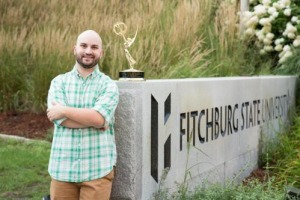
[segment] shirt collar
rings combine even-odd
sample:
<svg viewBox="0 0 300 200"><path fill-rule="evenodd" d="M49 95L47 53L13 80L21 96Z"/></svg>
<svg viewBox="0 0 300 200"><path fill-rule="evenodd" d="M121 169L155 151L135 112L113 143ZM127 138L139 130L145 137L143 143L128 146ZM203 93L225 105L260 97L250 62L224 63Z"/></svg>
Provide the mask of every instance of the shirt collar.
<svg viewBox="0 0 300 200"><path fill-rule="evenodd" d="M99 69L99 65L96 65L95 69L94 70L88 77L93 78L98 77L96 76L101 76L102 73L101 73ZM73 70L72 69L71 73L78 78L82 77L81 76L78 71L76 67L76 65L74 65Z"/></svg>

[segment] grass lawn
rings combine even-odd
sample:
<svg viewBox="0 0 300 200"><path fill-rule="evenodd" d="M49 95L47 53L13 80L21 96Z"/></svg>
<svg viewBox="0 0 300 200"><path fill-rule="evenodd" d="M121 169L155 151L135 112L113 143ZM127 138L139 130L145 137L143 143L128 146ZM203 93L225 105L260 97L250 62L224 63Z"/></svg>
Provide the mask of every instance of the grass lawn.
<svg viewBox="0 0 300 200"><path fill-rule="evenodd" d="M47 171L49 157L51 144L45 141L25 141L8 139L0 138L0 199L6 199L4 200L15 199L20 199L25 200L30 199L41 199L45 194L49 194L50 178Z"/></svg>

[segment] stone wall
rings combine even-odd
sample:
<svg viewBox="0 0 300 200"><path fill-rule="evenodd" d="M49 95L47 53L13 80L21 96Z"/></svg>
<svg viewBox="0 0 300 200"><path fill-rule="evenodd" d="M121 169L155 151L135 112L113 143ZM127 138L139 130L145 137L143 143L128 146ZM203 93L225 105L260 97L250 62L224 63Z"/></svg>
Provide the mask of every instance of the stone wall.
<svg viewBox="0 0 300 200"><path fill-rule="evenodd" d="M117 82L120 93L120 102L116 111L116 137L118 156L118 160L112 196L113 199L148 200L158 189L165 171L164 186L173 191L177 190L180 183L187 182L190 188L206 183L218 182L225 183L229 179L240 181L251 173L253 169L257 168L260 139L264 136L274 136L283 126L287 119L288 113L294 105L295 97L296 76L260 76L256 77L205 78L191 79L149 80L142 82Z"/></svg>

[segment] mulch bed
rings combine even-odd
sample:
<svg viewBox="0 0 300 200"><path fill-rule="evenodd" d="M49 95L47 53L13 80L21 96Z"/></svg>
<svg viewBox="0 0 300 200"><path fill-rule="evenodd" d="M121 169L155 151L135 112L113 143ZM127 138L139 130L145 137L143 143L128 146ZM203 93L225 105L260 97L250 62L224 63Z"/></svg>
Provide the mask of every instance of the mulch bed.
<svg viewBox="0 0 300 200"><path fill-rule="evenodd" d="M38 113L25 112L21 113L13 112L7 112L5 113L0 113L0 133L3 134L12 135L29 138L32 139L43 139L45 138L47 134L47 130L52 129L53 125L47 118L46 113L42 113L36 114Z"/></svg>

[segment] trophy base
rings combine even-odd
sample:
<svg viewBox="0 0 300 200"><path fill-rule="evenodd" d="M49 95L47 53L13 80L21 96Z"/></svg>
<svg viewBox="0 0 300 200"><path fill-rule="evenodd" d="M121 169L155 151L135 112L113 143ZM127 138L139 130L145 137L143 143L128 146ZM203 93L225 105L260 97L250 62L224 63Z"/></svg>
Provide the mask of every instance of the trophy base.
<svg viewBox="0 0 300 200"><path fill-rule="evenodd" d="M129 69L119 72L119 80L122 81L144 81L144 72L139 70L133 69Z"/></svg>

